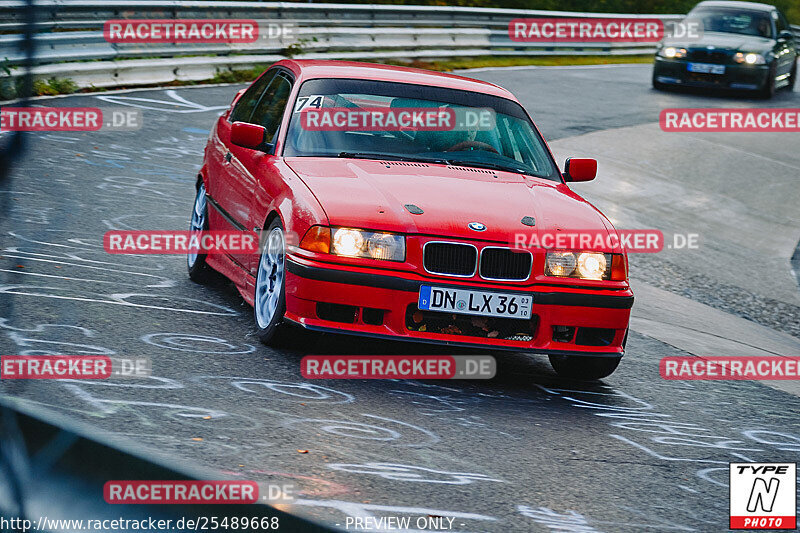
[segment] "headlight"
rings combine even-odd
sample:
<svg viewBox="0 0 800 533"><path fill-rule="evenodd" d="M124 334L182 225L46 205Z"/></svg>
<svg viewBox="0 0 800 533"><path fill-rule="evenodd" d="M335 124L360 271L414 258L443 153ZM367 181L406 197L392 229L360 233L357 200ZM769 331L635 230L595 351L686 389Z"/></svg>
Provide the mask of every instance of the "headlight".
<svg viewBox="0 0 800 533"><path fill-rule="evenodd" d="M734 61L738 63L742 63L750 65L762 64L766 64L766 59L763 55L755 53L750 53L738 52L733 57Z"/></svg>
<svg viewBox="0 0 800 533"><path fill-rule="evenodd" d="M627 279L627 267L624 256L620 254L616 254L593 252L548 252L546 256L545 274L549 276L566 277L585 279L623 281Z"/></svg>
<svg viewBox="0 0 800 533"><path fill-rule="evenodd" d="M670 58L678 58L678 59L686 57L688 51L684 48L665 47L658 51L659 56Z"/></svg>
<svg viewBox="0 0 800 533"><path fill-rule="evenodd" d="M604 278L607 268L607 266L610 262L603 253L585 252L578 255L577 264L577 271L580 277L587 279L595 279L599 280Z"/></svg>
<svg viewBox="0 0 800 533"><path fill-rule="evenodd" d="M379 232L373 232L349 228L333 228L332 238L331 253L343 256L368 258L380 260L405 261L405 241L403 236L391 233Z"/></svg>
<svg viewBox="0 0 800 533"><path fill-rule="evenodd" d="M574 253L570 252L553 252L547 253L546 260L546 274L553 276L569 277L575 271L576 265L576 257Z"/></svg>

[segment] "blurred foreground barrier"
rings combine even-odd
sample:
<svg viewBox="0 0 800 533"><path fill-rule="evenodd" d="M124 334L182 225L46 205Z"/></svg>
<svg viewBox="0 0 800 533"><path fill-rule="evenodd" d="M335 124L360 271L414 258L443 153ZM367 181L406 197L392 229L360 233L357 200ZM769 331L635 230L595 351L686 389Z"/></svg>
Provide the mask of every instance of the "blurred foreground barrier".
<svg viewBox="0 0 800 533"><path fill-rule="evenodd" d="M211 529L250 531L286 531L302 533L326 533L334 530L264 504L108 504L104 496L104 483L114 480L218 480L224 478L217 473L187 465L173 464L166 457L159 457L129 441L116 441L99 431L56 414L16 401L7 396L0 399L0 525L0 530L19 531L129 530L134 529L155 530L154 522L170 526L157 528L166 531L177 531ZM150 527L113 527L113 520L137 521ZM97 529L90 526L89 521L104 521L106 525ZM232 525L235 520L241 525L246 518L251 527L237 527ZM215 519L219 524L228 523L230 527L212 528Z"/></svg>

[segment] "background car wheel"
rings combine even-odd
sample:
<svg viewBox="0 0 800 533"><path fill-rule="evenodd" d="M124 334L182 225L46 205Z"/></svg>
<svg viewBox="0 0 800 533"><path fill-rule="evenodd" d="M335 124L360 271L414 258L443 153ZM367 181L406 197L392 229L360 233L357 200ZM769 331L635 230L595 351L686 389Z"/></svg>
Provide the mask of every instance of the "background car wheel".
<svg viewBox="0 0 800 533"><path fill-rule="evenodd" d="M761 89L760 94L761 98L766 99L771 99L775 95L776 89L776 68L774 62L770 68L764 87Z"/></svg>
<svg viewBox="0 0 800 533"><path fill-rule="evenodd" d="M190 223L190 231L208 231L207 200L205 186L201 183L196 195ZM187 253L187 265L189 277L195 282L200 283L205 283L209 281L213 275L213 271L206 263L206 254Z"/></svg>
<svg viewBox="0 0 800 533"><path fill-rule="evenodd" d="M653 88L660 91L664 91L668 90L668 86L665 84L658 81L656 76L655 72L652 77L652 84Z"/></svg>
<svg viewBox="0 0 800 533"><path fill-rule="evenodd" d="M262 343L271 345L278 342L279 333L287 328L282 323L285 310L285 241L284 234L280 219L276 218L269 226L265 233L266 237L260 257L256 281L254 297L254 314L259 338Z"/></svg>
<svg viewBox="0 0 800 533"><path fill-rule="evenodd" d="M618 357L567 356L563 355L549 355L551 365L560 377L581 380L595 380L604 378L612 374L618 366L622 358Z"/></svg>
<svg viewBox="0 0 800 533"><path fill-rule="evenodd" d="M796 61L792 68L790 75L789 81L786 89L790 92L794 90L796 83L798 67Z"/></svg>

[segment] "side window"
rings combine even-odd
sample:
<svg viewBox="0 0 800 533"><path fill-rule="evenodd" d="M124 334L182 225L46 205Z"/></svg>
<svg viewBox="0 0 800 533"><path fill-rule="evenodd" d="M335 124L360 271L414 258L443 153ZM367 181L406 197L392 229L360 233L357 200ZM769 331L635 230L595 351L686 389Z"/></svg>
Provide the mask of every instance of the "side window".
<svg viewBox="0 0 800 533"><path fill-rule="evenodd" d="M779 12L774 12L777 14L776 25L778 33L785 31L789 31L790 29L789 25L787 21L783 15Z"/></svg>
<svg viewBox="0 0 800 533"><path fill-rule="evenodd" d="M239 121L244 122L250 122L251 115L265 89L269 83L275 76L275 72L267 72L247 89L238 101L229 118L230 123Z"/></svg>
<svg viewBox="0 0 800 533"><path fill-rule="evenodd" d="M284 74L279 72L274 78L256 106L250 122L266 127L266 138L272 141L280 125L288 100L291 90L291 80Z"/></svg>

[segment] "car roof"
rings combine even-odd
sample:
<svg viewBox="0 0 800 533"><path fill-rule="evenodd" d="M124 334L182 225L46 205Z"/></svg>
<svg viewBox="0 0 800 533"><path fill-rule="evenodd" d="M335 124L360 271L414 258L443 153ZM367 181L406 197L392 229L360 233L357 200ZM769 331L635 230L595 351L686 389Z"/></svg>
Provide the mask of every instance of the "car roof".
<svg viewBox="0 0 800 533"><path fill-rule="evenodd" d="M494 84L461 76L414 68L361 62L326 60L298 60L291 59L279 61L275 64L289 69L302 80L324 78L364 79L432 86L467 91L483 93L517 101L511 92Z"/></svg>
<svg viewBox="0 0 800 533"><path fill-rule="evenodd" d="M728 0L707 0L699 3L696 7L714 7L735 8L759 11L772 11L777 9L775 6L762 3Z"/></svg>

